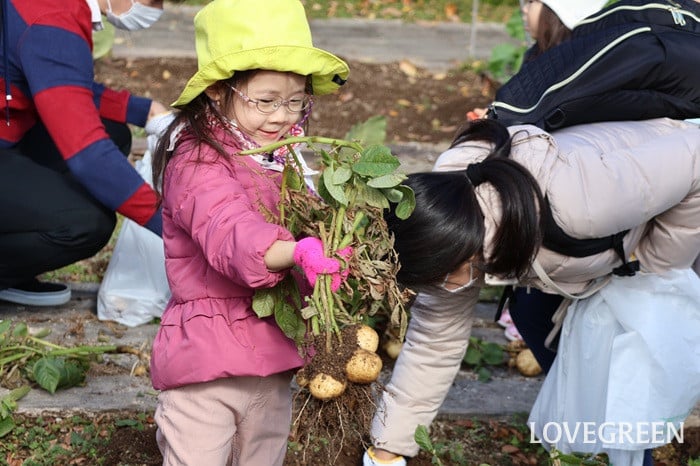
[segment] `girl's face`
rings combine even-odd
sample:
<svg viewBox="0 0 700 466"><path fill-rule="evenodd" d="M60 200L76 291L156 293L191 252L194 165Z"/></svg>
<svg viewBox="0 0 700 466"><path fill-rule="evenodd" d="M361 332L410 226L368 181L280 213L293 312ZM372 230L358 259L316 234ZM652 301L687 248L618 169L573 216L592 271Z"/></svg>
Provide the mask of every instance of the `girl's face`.
<svg viewBox="0 0 700 466"><path fill-rule="evenodd" d="M537 42L538 37L538 26L543 4L537 0L526 0L523 5L522 14L525 28L529 35Z"/></svg>
<svg viewBox="0 0 700 466"><path fill-rule="evenodd" d="M238 89L240 94L234 91L231 105L222 110L226 117L236 122L240 130L261 146L273 143L283 138L289 131L292 126L300 120L304 111L292 112L289 107L289 101L296 102L305 98L306 77L293 73L287 73L272 71L260 71ZM263 113L258 108L258 101L262 107L282 98L282 105L269 113Z"/></svg>

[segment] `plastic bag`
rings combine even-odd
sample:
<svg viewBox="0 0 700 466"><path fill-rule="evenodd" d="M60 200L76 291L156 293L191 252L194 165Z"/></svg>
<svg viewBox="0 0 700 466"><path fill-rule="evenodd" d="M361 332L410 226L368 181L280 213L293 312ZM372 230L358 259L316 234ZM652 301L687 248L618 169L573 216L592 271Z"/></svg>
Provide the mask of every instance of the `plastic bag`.
<svg viewBox="0 0 700 466"><path fill-rule="evenodd" d="M171 294L166 276L163 241L160 237L129 219L124 219L114 250L98 292L97 301L97 314L99 320L112 320L131 327L147 323L162 315ZM143 178L151 183L151 152L159 136L173 118L173 114L164 114L151 120L145 129L149 132L148 147L142 159L136 163L136 168Z"/></svg>
<svg viewBox="0 0 700 466"><path fill-rule="evenodd" d="M632 277L614 277L609 284L594 295L571 305L563 324L557 357L543 384L530 414L529 425L535 436L547 447L554 447L563 452L607 453L612 463L618 466L642 466L643 450L660 446L682 436L682 423L700 399L700 279L691 269L668 271L662 275L639 273Z"/></svg>

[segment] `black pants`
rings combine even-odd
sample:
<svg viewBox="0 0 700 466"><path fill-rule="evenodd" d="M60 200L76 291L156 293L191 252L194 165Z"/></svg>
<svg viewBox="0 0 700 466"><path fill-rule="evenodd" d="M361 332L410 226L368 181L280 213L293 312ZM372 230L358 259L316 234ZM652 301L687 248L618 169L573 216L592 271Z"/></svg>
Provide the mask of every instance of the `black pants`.
<svg viewBox="0 0 700 466"><path fill-rule="evenodd" d="M47 271L51 271L92 256L106 245L116 224L116 214L101 204L75 180L43 125L39 123L27 133L19 145L12 149L0 149L0 289L11 287ZM127 125L103 120L107 132L123 153L127 156L131 148L131 134Z"/></svg>
<svg viewBox="0 0 700 466"><path fill-rule="evenodd" d="M526 288L515 288L514 296L509 305L509 310L511 317L523 339L545 372L549 372L557 353L547 348L544 343L553 326L551 319L563 299L561 296L544 293L536 289L532 289L528 292ZM643 466L653 466L652 450L646 450L645 453ZM558 337L554 344L555 350L558 341Z"/></svg>

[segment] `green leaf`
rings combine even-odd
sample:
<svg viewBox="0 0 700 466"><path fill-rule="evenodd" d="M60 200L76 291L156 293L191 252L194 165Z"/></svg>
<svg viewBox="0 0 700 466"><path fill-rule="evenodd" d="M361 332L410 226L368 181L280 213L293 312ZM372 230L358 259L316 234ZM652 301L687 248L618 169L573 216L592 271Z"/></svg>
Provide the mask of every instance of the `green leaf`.
<svg viewBox="0 0 700 466"><path fill-rule="evenodd" d="M391 207L390 206L389 202L380 190L375 188L370 187L365 183L359 181L356 185L357 194L355 198L356 205L360 205L364 204L382 209Z"/></svg>
<svg viewBox="0 0 700 466"><path fill-rule="evenodd" d="M488 342L483 345L483 359L486 364L491 365L498 365L504 363L504 353L503 348L499 345L492 342Z"/></svg>
<svg viewBox="0 0 700 466"><path fill-rule="evenodd" d="M359 141L366 146L384 143L386 136L386 130L387 122L385 117L380 115L370 117L370 118L363 122L357 124L352 127L346 135L344 139L355 141Z"/></svg>
<svg viewBox="0 0 700 466"><path fill-rule="evenodd" d="M482 366L477 371L478 376L478 380L481 382L488 382L491 378L491 372L486 368Z"/></svg>
<svg viewBox="0 0 700 466"><path fill-rule="evenodd" d="M380 176L372 179L367 182L368 186L376 188L392 188L399 185L407 178L406 175L398 173L393 173L386 175Z"/></svg>
<svg viewBox="0 0 700 466"><path fill-rule="evenodd" d="M18 337L16 336L24 337L28 336L28 328L25 322L20 322L15 325L15 326L12 332L12 336Z"/></svg>
<svg viewBox="0 0 700 466"><path fill-rule="evenodd" d="M398 203L402 200L403 196L403 194L402 190L391 187L393 188L386 189L382 189L382 192L385 197L392 203Z"/></svg>
<svg viewBox="0 0 700 466"><path fill-rule="evenodd" d="M470 344L468 347L463 360L466 364L474 366L478 365L481 362L482 356L481 350L476 346Z"/></svg>
<svg viewBox="0 0 700 466"><path fill-rule="evenodd" d="M329 166L323 172L321 176L322 178L323 184L328 193L335 201L344 206L347 206L348 201L342 186L337 185L333 183L334 173L333 167Z"/></svg>
<svg viewBox="0 0 700 466"><path fill-rule="evenodd" d="M429 434L427 427L424 425L418 425L415 430L414 435L414 439L417 444L423 449L427 451L432 452L434 448L431 440Z"/></svg>
<svg viewBox="0 0 700 466"><path fill-rule="evenodd" d="M285 301L279 301L275 307L275 320L277 324L286 336L296 341L300 332L300 328L306 329L304 322L295 311L291 305Z"/></svg>
<svg viewBox="0 0 700 466"><path fill-rule="evenodd" d="M5 417L7 418L0 419L0 437L3 437L9 433L14 429L15 425L14 419L11 417Z"/></svg>
<svg viewBox="0 0 700 466"><path fill-rule="evenodd" d="M395 215L400 219L405 220L411 215L415 208L416 203L415 198L415 193L410 187L401 185L397 189L401 191L403 195L401 200L398 204L395 209Z"/></svg>
<svg viewBox="0 0 700 466"><path fill-rule="evenodd" d="M293 167L289 165L285 165L283 172L283 176L284 182L289 189L297 191L301 189L304 184L303 178Z"/></svg>
<svg viewBox="0 0 700 466"><path fill-rule="evenodd" d="M115 34L114 26L106 21L103 21L104 28L100 31L93 31L93 59L98 60L109 53L113 46Z"/></svg>
<svg viewBox="0 0 700 466"><path fill-rule="evenodd" d="M134 419L119 419L115 421L115 425L118 427L137 427L142 424L140 420Z"/></svg>
<svg viewBox="0 0 700 466"><path fill-rule="evenodd" d="M84 382L86 373L89 366L75 359L54 358L49 356L38 359L32 369L34 380L44 389L53 394L59 388L67 388L79 385Z"/></svg>
<svg viewBox="0 0 700 466"><path fill-rule="evenodd" d="M348 181L352 176L352 171L348 167L342 166L337 168L333 174L332 183L335 185L341 185Z"/></svg>
<svg viewBox="0 0 700 466"><path fill-rule="evenodd" d="M80 385L85 381L86 374L89 367L89 364L76 359L65 359L64 361L58 388L61 389L68 388Z"/></svg>
<svg viewBox="0 0 700 466"><path fill-rule="evenodd" d="M9 329L12 323L10 320L0 320L0 335L5 334Z"/></svg>
<svg viewBox="0 0 700 466"><path fill-rule="evenodd" d="M20 387L19 387L10 391L3 400L6 398L8 398L14 401L18 401L28 394L31 390L30 386L25 385Z"/></svg>
<svg viewBox="0 0 700 466"><path fill-rule="evenodd" d="M522 16L520 9L516 8L512 13L508 20L506 24L506 30L510 36L519 41L523 42L526 40L525 33L525 28L523 23Z"/></svg>
<svg viewBox="0 0 700 466"><path fill-rule="evenodd" d="M50 393L54 394L60 382L61 374L60 361L54 358L42 357L34 364L32 371L34 380L43 388Z"/></svg>
<svg viewBox="0 0 700 466"><path fill-rule="evenodd" d="M264 289L257 289L254 295L252 303L252 307L254 311L259 318L267 317L273 315L276 296L276 292L274 288L268 288Z"/></svg>
<svg viewBox="0 0 700 466"><path fill-rule="evenodd" d="M17 405L15 401L8 398L3 398L0 402L0 419L3 419L11 415L11 413L15 410Z"/></svg>
<svg viewBox="0 0 700 466"><path fill-rule="evenodd" d="M392 173L400 166L400 162L395 156L391 154L391 150L387 146L375 145L365 148L360 157L359 161L352 165L352 170L359 175L374 178Z"/></svg>

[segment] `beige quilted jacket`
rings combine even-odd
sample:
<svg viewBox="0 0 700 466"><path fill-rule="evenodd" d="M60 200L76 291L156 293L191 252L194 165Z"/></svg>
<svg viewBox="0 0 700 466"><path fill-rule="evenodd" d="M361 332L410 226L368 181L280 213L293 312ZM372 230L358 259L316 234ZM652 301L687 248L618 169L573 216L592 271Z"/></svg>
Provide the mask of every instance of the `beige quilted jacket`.
<svg viewBox="0 0 700 466"><path fill-rule="evenodd" d="M510 128L515 140L511 157L528 168L538 181L549 200L557 223L571 236L585 238L605 236L631 228L625 238L625 251L633 252L641 262L642 270L659 272L669 268L688 268L700 252L700 126L667 119L656 119L642 122L606 122L571 127L549 134L533 126L518 126ZM371 434L375 446L406 456L414 456L419 450L412 436L418 425L430 425L443 401L458 370L470 336L474 307L478 299L478 286L452 294L434 287L421 289L411 310L411 317L405 343L373 422ZM569 293L581 293L594 286L621 263L613 250L586 258L571 258L543 249L537 255L537 262L559 290ZM471 142L442 153L435 165L435 170L442 171L463 169L470 163L482 160L487 154L486 146ZM490 251L488 242L500 210L493 188L485 182L476 189L486 220L486 256ZM523 283L554 293L533 270Z"/></svg>

